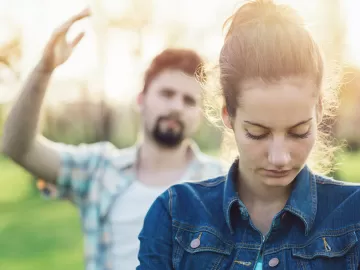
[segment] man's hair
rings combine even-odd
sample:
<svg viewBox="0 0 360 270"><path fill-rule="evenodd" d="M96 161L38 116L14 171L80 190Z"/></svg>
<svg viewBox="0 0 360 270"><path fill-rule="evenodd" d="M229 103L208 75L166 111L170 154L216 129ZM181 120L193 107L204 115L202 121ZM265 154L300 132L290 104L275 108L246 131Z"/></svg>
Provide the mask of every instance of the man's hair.
<svg viewBox="0 0 360 270"><path fill-rule="evenodd" d="M166 70L178 70L183 72L188 75L197 77L204 81L205 75L203 69L203 60L195 51L188 49L178 49L172 48L165 50L156 56L151 63L145 74L143 92L145 93L153 80L162 72Z"/></svg>

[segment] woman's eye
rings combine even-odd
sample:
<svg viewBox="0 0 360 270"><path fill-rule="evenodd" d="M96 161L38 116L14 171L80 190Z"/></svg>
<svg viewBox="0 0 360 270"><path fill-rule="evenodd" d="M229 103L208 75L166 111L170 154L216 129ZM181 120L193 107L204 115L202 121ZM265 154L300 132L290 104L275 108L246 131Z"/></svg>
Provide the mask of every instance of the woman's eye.
<svg viewBox="0 0 360 270"><path fill-rule="evenodd" d="M302 139L308 138L311 133L312 132L308 131L305 133L301 134L289 133L290 136L295 138Z"/></svg>
<svg viewBox="0 0 360 270"><path fill-rule="evenodd" d="M290 131L289 134L292 137L302 139L307 138L311 133L310 127L308 126L300 126Z"/></svg>
<svg viewBox="0 0 360 270"><path fill-rule="evenodd" d="M269 134L268 132L262 133L256 132L258 133L252 133L248 131L246 131L246 137L247 137L254 140L260 140L266 138Z"/></svg>

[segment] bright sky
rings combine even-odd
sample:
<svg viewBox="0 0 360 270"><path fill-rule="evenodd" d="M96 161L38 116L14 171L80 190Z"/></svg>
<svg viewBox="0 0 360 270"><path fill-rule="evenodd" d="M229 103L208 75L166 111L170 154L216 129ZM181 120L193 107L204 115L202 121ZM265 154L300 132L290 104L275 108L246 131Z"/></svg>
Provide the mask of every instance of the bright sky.
<svg viewBox="0 0 360 270"><path fill-rule="evenodd" d="M359 12L360 10L360 0L342 0L343 2L345 12L346 16L347 32L347 45L346 56L348 61L355 65L360 66L360 30L359 32L360 20Z"/></svg>
<svg viewBox="0 0 360 270"><path fill-rule="evenodd" d="M154 27L144 32L143 43L140 47L143 55L141 59L134 59L133 54L137 45L136 34L129 32L117 30L111 30L107 46L103 29L97 28L99 20L101 14L97 13L90 19L77 24L71 31L69 38L82 30L86 30L86 36L80 44L70 60L56 71L56 78L64 80L75 79L83 79L95 90L104 85L108 98L129 101L141 87L142 74L150 59L165 46L165 39L164 32L175 23L181 24L189 36L183 41L184 45L199 50L206 56L215 59L222 43L221 27L225 18L232 13L241 1L201 0L154 0ZM25 42L22 64L24 77L38 60L44 45L54 28L70 16L79 11L87 5L94 7L95 0L31 0L0 0L0 42L12 34L11 25L7 20L7 24L1 23L6 17L21 25ZM360 5L358 0L339 0L343 5L346 15L347 30L348 34L346 56L351 62L360 66L360 38L358 27L360 20L358 13ZM304 17L309 20L320 19L327 11L319 7L315 0L278 0L278 2L290 4L299 10ZM129 5L129 1L109 0L100 0L104 5L105 10L112 11L118 14ZM51 93L56 100L73 95L71 88L59 89ZM326 5L328 0L321 0ZM0 92L0 100L2 96Z"/></svg>

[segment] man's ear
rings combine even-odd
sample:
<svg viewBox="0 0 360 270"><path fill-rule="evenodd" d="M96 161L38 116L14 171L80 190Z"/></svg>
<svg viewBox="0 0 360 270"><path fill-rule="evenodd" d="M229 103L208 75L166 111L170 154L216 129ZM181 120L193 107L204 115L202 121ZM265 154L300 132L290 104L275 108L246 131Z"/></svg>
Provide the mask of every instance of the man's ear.
<svg viewBox="0 0 360 270"><path fill-rule="evenodd" d="M144 96L144 92L142 92L144 91L140 92L137 96L136 100L137 106L138 111L142 111L143 110Z"/></svg>

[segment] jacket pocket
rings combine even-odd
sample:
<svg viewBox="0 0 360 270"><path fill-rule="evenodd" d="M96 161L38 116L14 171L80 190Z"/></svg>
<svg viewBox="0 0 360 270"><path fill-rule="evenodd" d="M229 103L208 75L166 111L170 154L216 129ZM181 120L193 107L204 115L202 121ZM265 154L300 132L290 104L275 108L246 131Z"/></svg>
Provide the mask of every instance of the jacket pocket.
<svg viewBox="0 0 360 270"><path fill-rule="evenodd" d="M353 231L348 233L333 235L335 234L325 234L314 239L304 245L292 249L292 255L301 261L301 265L303 265L303 269L342 269L355 270L358 266L358 259L355 251L358 240L356 233Z"/></svg>
<svg viewBox="0 0 360 270"><path fill-rule="evenodd" d="M230 255L233 251L234 245L222 239L223 238L212 230L207 230L202 228L198 229L194 228L190 229L186 228L178 228L175 238L176 246L173 259L175 268L184 270L187 269L220 269L221 264L225 257Z"/></svg>

